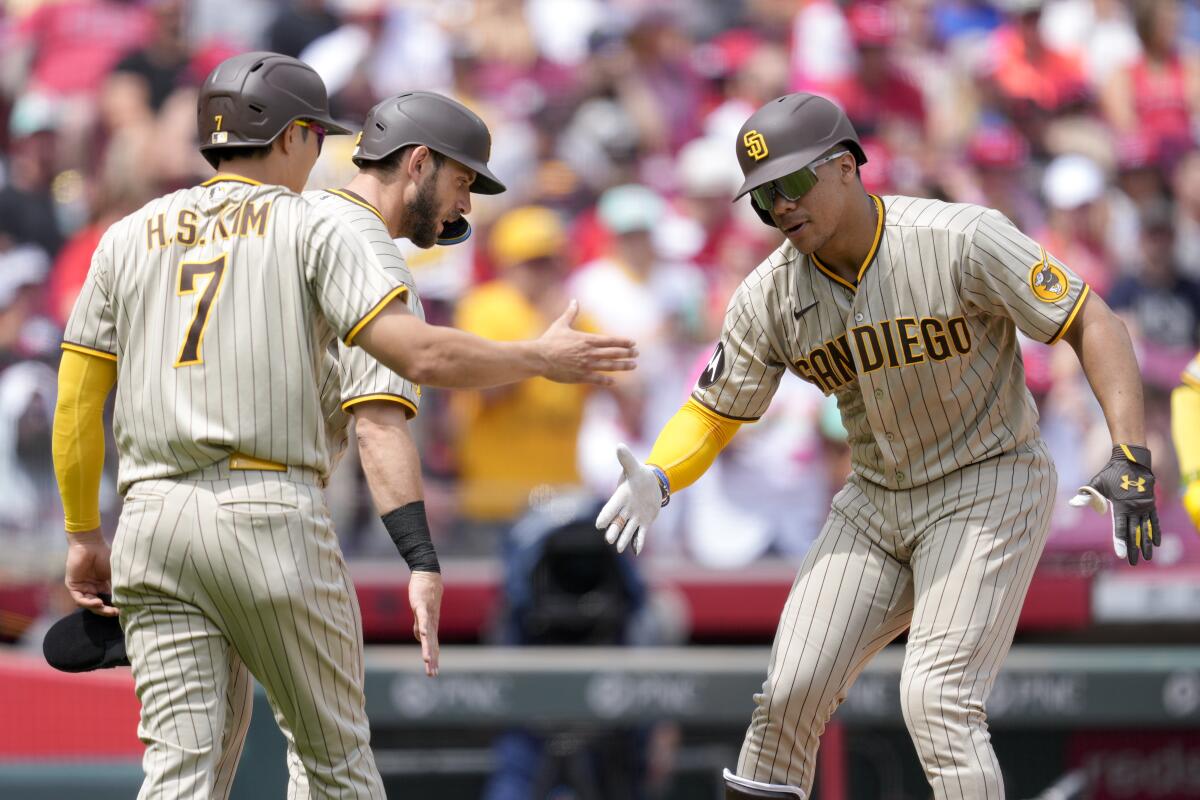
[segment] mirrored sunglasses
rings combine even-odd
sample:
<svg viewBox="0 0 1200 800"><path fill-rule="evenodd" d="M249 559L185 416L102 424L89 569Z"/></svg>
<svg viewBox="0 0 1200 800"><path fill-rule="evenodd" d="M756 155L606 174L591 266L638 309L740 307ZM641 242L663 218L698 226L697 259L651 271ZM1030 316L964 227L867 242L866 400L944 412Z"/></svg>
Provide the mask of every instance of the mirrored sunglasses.
<svg viewBox="0 0 1200 800"><path fill-rule="evenodd" d="M848 150L841 150L818 159L798 170L752 189L750 194L759 208L768 211L773 207L776 193L790 201L797 201L808 192L818 183L819 179L815 172L816 168L848 153Z"/></svg>

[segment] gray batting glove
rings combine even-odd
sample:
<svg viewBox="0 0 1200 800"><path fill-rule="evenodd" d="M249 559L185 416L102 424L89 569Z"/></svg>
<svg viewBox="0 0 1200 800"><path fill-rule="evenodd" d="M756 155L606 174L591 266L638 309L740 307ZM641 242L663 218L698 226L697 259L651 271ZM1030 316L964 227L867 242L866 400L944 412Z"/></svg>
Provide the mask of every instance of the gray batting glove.
<svg viewBox="0 0 1200 800"><path fill-rule="evenodd" d="M623 479L598 516L595 527L606 532L605 537L608 544L615 544L618 552L623 552L632 540L634 553L641 554L647 530L656 518L663 503L663 492L658 478L652 468L637 460L626 445L620 444L617 448L617 457L624 471Z"/></svg>

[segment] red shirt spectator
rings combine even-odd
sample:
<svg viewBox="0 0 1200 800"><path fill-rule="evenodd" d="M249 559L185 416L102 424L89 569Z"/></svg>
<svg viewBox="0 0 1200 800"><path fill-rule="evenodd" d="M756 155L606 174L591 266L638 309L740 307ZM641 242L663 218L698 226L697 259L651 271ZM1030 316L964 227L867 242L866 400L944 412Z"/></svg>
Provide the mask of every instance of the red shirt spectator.
<svg viewBox="0 0 1200 800"><path fill-rule="evenodd" d="M1193 146L1190 118L1200 110L1200 61L1195 54L1183 52L1175 45L1180 19L1176 3L1140 4L1134 16L1143 48L1142 56L1128 68L1114 72L1105 90L1104 105L1109 120L1120 134L1140 133L1151 140L1158 163L1172 163Z"/></svg>
<svg viewBox="0 0 1200 800"><path fill-rule="evenodd" d="M65 0L61 2L41 5L19 24L16 33L19 42L32 49L31 88L54 94L95 93L110 70L123 55L148 42L153 18L141 4L111 0Z"/></svg>
<svg viewBox="0 0 1200 800"><path fill-rule="evenodd" d="M1135 64L1131 74L1136 115L1144 132L1156 139L1187 139L1190 135L1190 124L1185 92L1185 79L1183 61L1176 55L1155 70L1144 59Z"/></svg>
<svg viewBox="0 0 1200 800"><path fill-rule="evenodd" d="M828 94L841 105L853 122L861 136L876 132L886 120L903 120L915 125L923 132L925 124L925 105L920 91L904 76L893 70L874 81L867 82L860 73L826 87L822 93Z"/></svg>
<svg viewBox="0 0 1200 800"><path fill-rule="evenodd" d="M1040 9L1033 8L1018 15L1015 20L997 30L993 35L991 57L992 79L1003 96L1018 103L1030 103L1046 111L1055 111L1086 98L1086 87L1081 60L1077 55L1059 52L1045 46L1038 31Z"/></svg>
<svg viewBox="0 0 1200 800"><path fill-rule="evenodd" d="M858 63L855 72L844 78L831 81L819 90L831 96L841 105L853 122L860 135L869 136L879 131L880 126L891 120L907 122L923 133L925 128L926 114L924 98L917 86L894 65L891 59L891 47L897 28L894 14L888 6L875 3L859 3L850 9L847 16L852 39L857 49Z"/></svg>

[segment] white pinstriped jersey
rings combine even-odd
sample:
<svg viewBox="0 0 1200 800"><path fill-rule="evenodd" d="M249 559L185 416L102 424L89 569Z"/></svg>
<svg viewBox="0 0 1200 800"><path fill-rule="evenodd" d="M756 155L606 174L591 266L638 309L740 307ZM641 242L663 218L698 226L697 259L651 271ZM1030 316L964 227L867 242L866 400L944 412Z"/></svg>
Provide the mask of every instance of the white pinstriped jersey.
<svg viewBox="0 0 1200 800"><path fill-rule="evenodd" d="M403 284L376 264L370 245L335 216L314 208L297 193L234 176L218 176L201 185L156 199L108 229L95 252L88 276L66 328L63 347L115 359L119 368L113 431L120 451L120 487L123 492L134 481L186 474L222 460L233 453L328 473L329 455L320 392L327 375L327 349L334 335L350 340L388 301L407 292Z"/></svg>
<svg viewBox="0 0 1200 800"><path fill-rule="evenodd" d="M349 439L350 416L342 405L341 399L344 368L331 348L326 353L323 365L319 373L319 392L320 406L323 411L323 418L329 455L329 473L334 470L347 450Z"/></svg>
<svg viewBox="0 0 1200 800"><path fill-rule="evenodd" d="M410 271L377 209L356 195L342 190L305 191L303 197L323 213L338 217L367 241L378 265L409 289L405 300L411 312L424 320L424 312ZM344 409L368 400L391 400L406 406L410 418L418 413L420 402L420 387L389 370L360 348L339 345L339 360L341 364L341 404Z"/></svg>
<svg viewBox="0 0 1200 800"><path fill-rule="evenodd" d="M1037 437L1037 409L1026 387L1016 330L1045 343L1057 342L1077 314L1089 290L1082 280L996 211L978 206L899 196L875 198L880 223L869 260L852 284L785 242L741 284L729 304L721 340L692 397L727 417L752 421L762 415L786 369L836 396L849 439L854 470L867 480L895 489L922 485L962 467L1008 451Z"/></svg>

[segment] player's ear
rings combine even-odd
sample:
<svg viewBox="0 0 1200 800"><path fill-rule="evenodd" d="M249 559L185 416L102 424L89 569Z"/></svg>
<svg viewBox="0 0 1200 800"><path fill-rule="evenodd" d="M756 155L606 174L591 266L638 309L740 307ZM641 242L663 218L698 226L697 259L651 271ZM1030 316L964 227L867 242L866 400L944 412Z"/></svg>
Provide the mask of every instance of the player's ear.
<svg viewBox="0 0 1200 800"><path fill-rule="evenodd" d="M852 182L857 175L857 164L856 160L852 154L848 153L838 159L839 174L844 182Z"/></svg>
<svg viewBox="0 0 1200 800"><path fill-rule="evenodd" d="M286 127L281 135L277 136L272 145L280 148L281 152L285 155L292 153L299 143L299 127L293 123Z"/></svg>
<svg viewBox="0 0 1200 800"><path fill-rule="evenodd" d="M429 148L424 145L418 145L412 149L407 159L407 168L408 176L414 183L419 181L424 172L427 172L432 163L431 154Z"/></svg>

